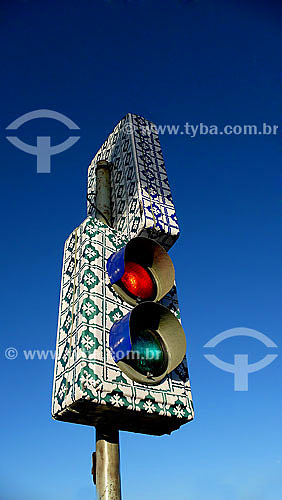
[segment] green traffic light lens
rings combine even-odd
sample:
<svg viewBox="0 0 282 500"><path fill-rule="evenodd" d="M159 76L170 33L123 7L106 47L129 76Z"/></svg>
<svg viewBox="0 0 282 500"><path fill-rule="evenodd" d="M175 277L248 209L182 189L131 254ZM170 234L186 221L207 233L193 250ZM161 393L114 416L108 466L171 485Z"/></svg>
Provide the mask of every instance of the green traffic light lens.
<svg viewBox="0 0 282 500"><path fill-rule="evenodd" d="M155 331L148 329L142 329L132 339L132 352L127 356L126 361L130 366L140 373L149 377L162 375L165 371L167 367L167 358L166 351L159 335Z"/></svg>

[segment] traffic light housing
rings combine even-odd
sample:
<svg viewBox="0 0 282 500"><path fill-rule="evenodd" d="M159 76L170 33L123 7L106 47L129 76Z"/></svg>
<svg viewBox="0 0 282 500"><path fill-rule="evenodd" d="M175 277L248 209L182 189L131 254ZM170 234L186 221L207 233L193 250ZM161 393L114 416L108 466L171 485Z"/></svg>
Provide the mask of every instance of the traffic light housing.
<svg viewBox="0 0 282 500"><path fill-rule="evenodd" d="M144 302L138 305L121 320L114 324L110 330L109 343L112 355L114 360L123 372L131 379L137 382L149 385L157 385L183 361L186 350L186 338L181 324L169 309L159 304L152 302Z"/></svg>
<svg viewBox="0 0 282 500"><path fill-rule="evenodd" d="M107 270L112 286L122 299L136 307L123 318L113 325L110 331L109 343L113 358L124 373L134 381L151 385L157 385L167 374L172 372L183 360L186 350L186 340L184 332L178 320L169 310L160 304L156 304L172 289L175 279L174 266L167 252L156 242L148 238L140 237L135 237L117 252L111 255L107 261Z"/></svg>
<svg viewBox="0 0 282 500"><path fill-rule="evenodd" d="M131 240L121 249L117 252L111 255L107 262L107 271L112 285L119 295L129 304L134 305L143 300L151 300L156 302L163 298L171 289L174 285L175 277L174 267L168 253L156 242L148 238L140 237L136 237Z"/></svg>
<svg viewBox="0 0 282 500"><path fill-rule="evenodd" d="M173 266L167 252L178 237L179 229L157 135L154 131L147 134L143 133L149 122L135 115L127 115L117 126L95 156L89 170L89 216L67 237L64 252L55 365L52 405L52 417L58 420L93 426L111 425L122 430L158 435L169 433L193 419L194 415L185 349L185 338L181 325ZM100 159L111 163L111 227L96 219L95 206L95 168ZM118 343L123 337L129 351L123 359L117 359ZM146 347L157 356L150 360L143 356ZM131 136L127 131L127 124L133 125ZM139 358L134 358L130 352L139 352Z"/></svg>

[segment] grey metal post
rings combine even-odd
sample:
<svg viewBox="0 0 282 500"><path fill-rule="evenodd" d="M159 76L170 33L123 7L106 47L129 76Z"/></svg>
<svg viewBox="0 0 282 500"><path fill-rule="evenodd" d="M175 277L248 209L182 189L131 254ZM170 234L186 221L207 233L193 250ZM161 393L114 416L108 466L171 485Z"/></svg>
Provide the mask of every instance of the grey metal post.
<svg viewBox="0 0 282 500"><path fill-rule="evenodd" d="M120 468L119 445L119 432L115 429L106 429L96 428L96 484L97 500L121 500Z"/></svg>
<svg viewBox="0 0 282 500"><path fill-rule="evenodd" d="M97 161L96 170L96 206L98 210L96 212L96 218L107 225L111 226L111 203L110 180L110 170L111 164L105 160Z"/></svg>
<svg viewBox="0 0 282 500"><path fill-rule="evenodd" d="M94 478L96 484L97 500L121 500L120 470L119 449L119 433L118 429L109 428L99 426L96 430L96 446ZM110 188L110 163L102 160L97 163L96 170L96 204L97 210L96 215L97 219L111 226L111 211Z"/></svg>

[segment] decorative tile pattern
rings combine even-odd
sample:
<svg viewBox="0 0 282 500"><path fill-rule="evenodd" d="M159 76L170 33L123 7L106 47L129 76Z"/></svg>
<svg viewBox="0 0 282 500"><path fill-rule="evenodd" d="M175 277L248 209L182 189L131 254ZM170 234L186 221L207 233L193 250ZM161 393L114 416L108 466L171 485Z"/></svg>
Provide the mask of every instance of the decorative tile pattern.
<svg viewBox="0 0 282 500"><path fill-rule="evenodd" d="M89 168L88 181L88 194L92 203L88 203L88 217L69 237L65 244L62 276L52 406L52 414L55 419L89 425L99 425L102 421L123 430L159 435L172 432L194 416L186 356L181 364L157 386L149 386L132 381L118 367L112 358L109 346L109 333L112 325L133 309L113 291L106 270L106 263L109 256L121 248L134 236L145 236L156 240L168 250L178 238L179 229L164 164L158 136L153 124L138 116L129 113L117 125L95 156ZM111 197L113 229L95 219L95 167L98 160L107 160L111 162ZM174 288L160 301L180 320L176 288Z"/></svg>
<svg viewBox="0 0 282 500"><path fill-rule="evenodd" d="M111 179L111 194L113 227L130 238L138 235L147 236L156 240L168 250L179 236L179 228L162 154L160 143L154 124L137 115L127 114L117 125L94 157L89 168L88 179L88 193L91 201L95 203L95 167L98 160L106 160L112 162ZM95 217L95 209L88 202L88 214Z"/></svg>
<svg viewBox="0 0 282 500"><path fill-rule="evenodd" d="M113 407L125 412L124 427L136 432L167 433L193 418L193 409L186 360L157 386L146 386L132 381L121 371L113 360L109 348L109 333L111 325L133 308L124 302L113 290L106 272L106 263L109 256L127 243L128 238L89 216L70 236L65 244L57 341L52 409L53 418L90 424L89 417L84 416L84 411L77 410L76 405L86 400L91 402L94 414L96 406L100 413ZM152 418L175 417L179 423L171 426L166 424L161 432L141 428L136 418L137 413ZM161 302L179 317L176 289L174 287ZM67 411L72 412L70 418Z"/></svg>

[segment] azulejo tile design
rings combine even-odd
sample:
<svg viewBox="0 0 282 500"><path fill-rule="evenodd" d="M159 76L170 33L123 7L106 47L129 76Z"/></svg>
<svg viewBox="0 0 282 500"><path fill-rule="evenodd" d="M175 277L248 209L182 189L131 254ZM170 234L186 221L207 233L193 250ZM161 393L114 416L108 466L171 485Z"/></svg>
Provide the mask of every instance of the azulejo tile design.
<svg viewBox="0 0 282 500"><path fill-rule="evenodd" d="M110 228L92 217L88 217L70 236L65 243L57 340L52 408L53 418L91 425L97 424L97 419L114 418L121 429L160 434L171 431L193 418L193 410L186 358L181 365L157 386L147 386L134 382L122 373L112 358L109 348L109 332L113 323L123 317L132 307L125 303L112 289L106 271L106 262L109 256L127 243L128 238L116 230ZM175 287L161 301L167 307L179 318L178 302ZM140 420L141 415L146 415L145 425ZM117 413L110 414L109 409L114 409ZM161 419L155 429L157 419ZM150 422L152 418L153 428Z"/></svg>
<svg viewBox="0 0 282 500"><path fill-rule="evenodd" d="M181 364L157 386L149 386L132 381L118 367L111 355L109 347L109 333L112 325L133 309L123 301L112 288L106 270L106 263L109 256L121 248L134 236L145 236L156 240L168 250L179 236L179 229L164 164L158 136L152 124L143 118L129 113L118 124L95 156L89 168L88 181L88 193L91 201L88 205L88 217L74 230L65 243L61 287L52 405L52 414L55 419L89 425L98 425L102 422L116 426L122 430L159 435L171 432L192 419L194 415L186 356ZM95 167L98 160L107 160L111 162L111 197L113 229L95 219ZM176 286L160 301L180 320Z"/></svg>
<svg viewBox="0 0 282 500"><path fill-rule="evenodd" d="M154 124L137 115L127 114L117 125L94 157L89 168L88 179L88 193L91 201L95 201L95 167L98 160L106 160L112 163L111 176L111 192L113 227L123 233L130 238L139 235L151 237L168 249L173 245L179 235L179 228L165 167L158 135ZM95 209L88 202L88 215L95 215Z"/></svg>

